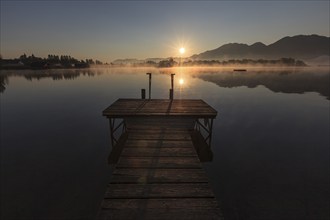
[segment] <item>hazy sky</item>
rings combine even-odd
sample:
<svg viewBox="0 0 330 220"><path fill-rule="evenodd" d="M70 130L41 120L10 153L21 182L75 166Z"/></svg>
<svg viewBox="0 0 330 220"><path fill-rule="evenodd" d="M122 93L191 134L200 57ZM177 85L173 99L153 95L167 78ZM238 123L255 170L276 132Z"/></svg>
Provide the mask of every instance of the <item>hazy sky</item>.
<svg viewBox="0 0 330 220"><path fill-rule="evenodd" d="M80 59L87 58L99 59L106 62L119 58L138 58L178 56L178 48L183 44L186 48L186 56L214 49L226 43L235 42L251 44L258 41L268 44L272 43L285 36L291 36L301 34L316 34L329 36L329 1L208 1L170 1L166 2L138 1L44 1L1 1L1 55L5 58L13 58L25 53L45 57L49 54L67 54Z"/></svg>

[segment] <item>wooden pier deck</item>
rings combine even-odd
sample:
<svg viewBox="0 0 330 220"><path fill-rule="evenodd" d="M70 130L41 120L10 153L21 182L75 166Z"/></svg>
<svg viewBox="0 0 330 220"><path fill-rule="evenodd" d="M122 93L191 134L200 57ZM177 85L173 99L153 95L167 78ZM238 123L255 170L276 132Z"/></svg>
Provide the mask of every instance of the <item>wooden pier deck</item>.
<svg viewBox="0 0 330 220"><path fill-rule="evenodd" d="M125 131L125 138L115 142L120 150L120 155L105 193L98 219L222 219L221 211L212 191L193 144L191 136L196 125L196 120L200 118L213 120L218 112L201 100L154 100L120 99L103 111L103 115L110 119L110 129L113 133L116 126L113 119L122 118Z"/></svg>

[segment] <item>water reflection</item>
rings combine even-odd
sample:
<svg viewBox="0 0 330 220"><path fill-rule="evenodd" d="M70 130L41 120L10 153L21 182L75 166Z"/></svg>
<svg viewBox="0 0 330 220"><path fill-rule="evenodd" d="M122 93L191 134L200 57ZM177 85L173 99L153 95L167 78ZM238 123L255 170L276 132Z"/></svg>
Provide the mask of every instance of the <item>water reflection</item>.
<svg viewBox="0 0 330 220"><path fill-rule="evenodd" d="M308 92L316 92L330 100L329 76L330 72L319 72L317 73L301 71L296 72L294 71L264 71L242 72L230 72L204 71L194 75L196 77L206 81L214 83L221 87L227 88L231 88L236 87L245 86L249 88L255 88L260 85L262 85L274 92L290 93L294 93L301 94Z"/></svg>
<svg viewBox="0 0 330 220"><path fill-rule="evenodd" d="M12 71L7 71L5 70L1 72L1 81L3 77L7 77L18 76L23 77L28 80L30 81L35 80L40 80L46 78L50 78L54 80L72 80L77 78L80 76L89 76L93 77L93 76L102 74L104 72L100 71L96 71L92 69L85 70L71 70L67 69L69 70L36 70L34 71L30 70L26 70L18 71L20 70Z"/></svg>
<svg viewBox="0 0 330 220"><path fill-rule="evenodd" d="M214 83L220 87L227 88L231 88L243 86L250 88L255 88L260 85L262 85L274 92L291 93L302 94L308 92L316 92L330 100L330 90L329 85L330 81L329 77L330 73L329 69L315 70L304 69L296 70L295 69L289 70L250 70L246 72L235 72L230 69L208 68L184 68L180 69L174 68L169 68L167 69L153 69L153 73L164 75L169 75L176 72L176 81L180 91L187 87L187 83L189 83L189 77L197 78ZM91 77L107 73L118 73L123 74L127 73L144 72L139 69L127 68L115 69L95 69L73 70L52 70L26 71L2 71L0 76L1 84L1 92L4 92L6 87L5 85L8 84L8 77L16 76L20 76L30 81L35 80L39 80L45 78L50 78L54 80L74 80L81 76L91 76Z"/></svg>
<svg viewBox="0 0 330 220"><path fill-rule="evenodd" d="M0 75L0 93L3 93L5 90L6 89L6 85L7 85L9 81L8 80L8 76L4 75Z"/></svg>

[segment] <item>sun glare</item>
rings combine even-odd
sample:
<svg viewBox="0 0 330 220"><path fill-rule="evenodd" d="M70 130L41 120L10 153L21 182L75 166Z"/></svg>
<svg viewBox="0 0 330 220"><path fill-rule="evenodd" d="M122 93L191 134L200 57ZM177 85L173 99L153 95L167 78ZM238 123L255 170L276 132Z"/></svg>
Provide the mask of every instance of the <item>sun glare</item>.
<svg viewBox="0 0 330 220"><path fill-rule="evenodd" d="M179 82L180 85L183 85L184 84L184 80L182 79L180 79Z"/></svg>
<svg viewBox="0 0 330 220"><path fill-rule="evenodd" d="M181 54L185 53L185 48L183 47L182 46L179 50L179 51Z"/></svg>

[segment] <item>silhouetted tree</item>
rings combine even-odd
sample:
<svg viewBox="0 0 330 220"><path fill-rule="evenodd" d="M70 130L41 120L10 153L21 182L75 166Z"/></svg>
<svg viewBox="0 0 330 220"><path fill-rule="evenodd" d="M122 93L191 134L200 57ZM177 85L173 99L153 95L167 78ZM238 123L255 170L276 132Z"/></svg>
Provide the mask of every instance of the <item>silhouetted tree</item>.
<svg viewBox="0 0 330 220"><path fill-rule="evenodd" d="M98 65L102 65L104 63L102 62L98 60L97 60L94 62Z"/></svg>

